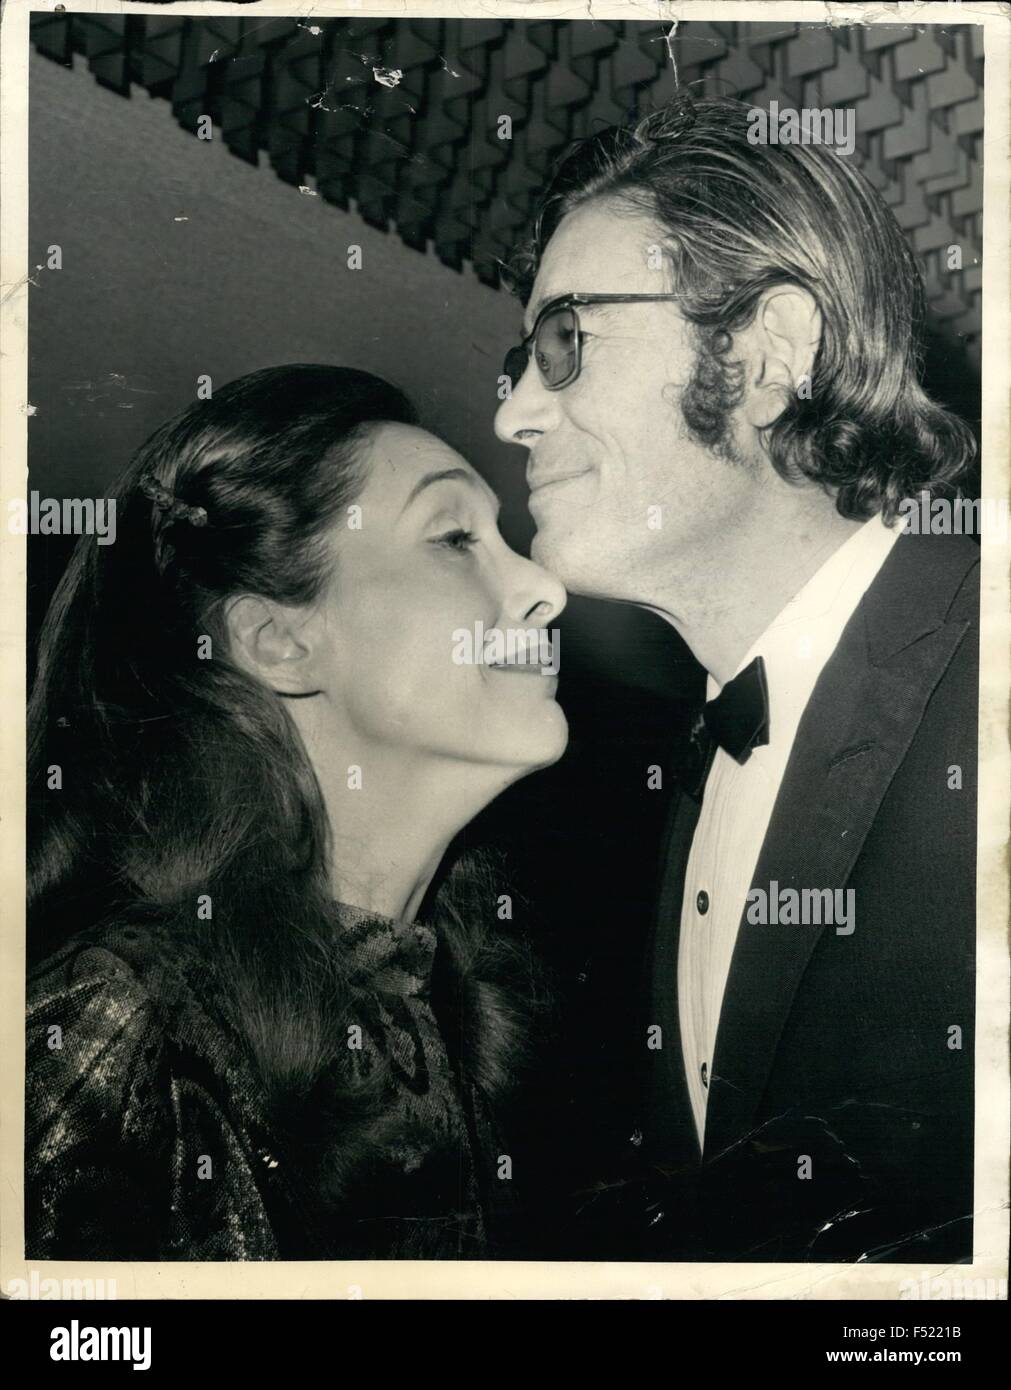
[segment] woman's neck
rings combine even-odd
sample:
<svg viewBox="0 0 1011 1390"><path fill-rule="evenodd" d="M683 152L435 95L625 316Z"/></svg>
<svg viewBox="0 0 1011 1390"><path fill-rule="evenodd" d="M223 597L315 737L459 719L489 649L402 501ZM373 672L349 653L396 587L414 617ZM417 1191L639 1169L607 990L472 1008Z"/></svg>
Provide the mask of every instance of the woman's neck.
<svg viewBox="0 0 1011 1390"><path fill-rule="evenodd" d="M348 757L349 743L325 725L325 705L306 700L289 706L319 783L331 831L331 890L335 899L392 918L414 919L448 846L458 832L518 776L518 770L436 758L408 750L371 746Z"/></svg>

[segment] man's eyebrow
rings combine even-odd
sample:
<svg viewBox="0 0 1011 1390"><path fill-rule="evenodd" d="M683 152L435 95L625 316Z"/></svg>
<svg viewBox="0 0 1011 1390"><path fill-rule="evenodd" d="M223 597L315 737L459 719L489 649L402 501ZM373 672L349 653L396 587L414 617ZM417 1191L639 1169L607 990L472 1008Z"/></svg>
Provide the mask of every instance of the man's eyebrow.
<svg viewBox="0 0 1011 1390"><path fill-rule="evenodd" d="M528 337L531 332L539 314L546 305L557 299L565 297L561 294L542 294L527 310L524 316L522 328L524 338Z"/></svg>
<svg viewBox="0 0 1011 1390"><path fill-rule="evenodd" d="M414 485L404 504L401 514L406 510L422 491L435 484L444 481L462 481L475 488L484 486L493 502L497 513L501 504L494 491L473 473L460 467L451 467L426 474Z"/></svg>
<svg viewBox="0 0 1011 1390"><path fill-rule="evenodd" d="M524 317L522 328L523 337L527 338L533 330L533 325L545 307L553 302L573 298L579 292L571 291L562 293L546 294L539 297L532 309L528 309ZM609 303L592 303L578 305L579 311L599 314L601 318L613 317L613 311L615 306Z"/></svg>

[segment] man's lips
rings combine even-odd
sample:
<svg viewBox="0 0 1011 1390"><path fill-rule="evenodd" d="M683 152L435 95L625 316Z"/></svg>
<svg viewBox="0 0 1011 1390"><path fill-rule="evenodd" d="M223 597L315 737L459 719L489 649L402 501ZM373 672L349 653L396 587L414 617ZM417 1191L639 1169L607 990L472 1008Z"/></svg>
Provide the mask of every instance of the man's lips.
<svg viewBox="0 0 1011 1390"><path fill-rule="evenodd" d="M545 489L586 475L589 469L581 469L555 474L528 477L528 483L531 496Z"/></svg>

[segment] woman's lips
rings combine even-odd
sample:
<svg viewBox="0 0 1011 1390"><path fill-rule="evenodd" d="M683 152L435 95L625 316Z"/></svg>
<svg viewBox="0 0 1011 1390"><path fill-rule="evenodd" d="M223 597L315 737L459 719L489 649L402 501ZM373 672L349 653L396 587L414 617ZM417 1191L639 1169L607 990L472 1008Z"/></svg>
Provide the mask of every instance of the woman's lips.
<svg viewBox="0 0 1011 1390"><path fill-rule="evenodd" d="M558 686L558 675L539 666L489 665L485 668L488 672L496 674L524 675L538 678L533 684L522 685L522 688L539 691L549 697L554 696Z"/></svg>
<svg viewBox="0 0 1011 1390"><path fill-rule="evenodd" d="M500 673L511 673L524 675L549 676L556 674L545 667L537 664L486 663L488 670Z"/></svg>

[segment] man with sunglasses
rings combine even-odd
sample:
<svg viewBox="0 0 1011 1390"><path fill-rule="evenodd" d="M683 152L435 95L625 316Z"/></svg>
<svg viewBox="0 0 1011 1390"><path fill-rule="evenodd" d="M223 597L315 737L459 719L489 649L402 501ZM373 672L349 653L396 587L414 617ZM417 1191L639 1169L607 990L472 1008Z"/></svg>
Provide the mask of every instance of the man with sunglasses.
<svg viewBox="0 0 1011 1390"><path fill-rule="evenodd" d="M950 495L974 456L970 430L929 398L918 381L916 339L924 298L916 266L893 216L851 163L825 146L751 144L746 105L717 99L679 102L633 128L605 131L578 147L553 176L513 277L527 310L523 341L505 359L512 392L497 412L498 437L526 448L535 556L576 593L645 606L675 627L707 674L707 700L683 745L640 1014L631 1037L626 1149L579 1210L598 1223L583 1252L597 1257L683 1259L960 1260L972 1251L972 1199L978 548L964 536L902 536L899 503L926 490Z"/></svg>

